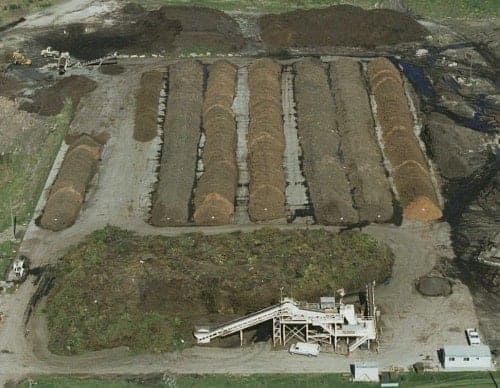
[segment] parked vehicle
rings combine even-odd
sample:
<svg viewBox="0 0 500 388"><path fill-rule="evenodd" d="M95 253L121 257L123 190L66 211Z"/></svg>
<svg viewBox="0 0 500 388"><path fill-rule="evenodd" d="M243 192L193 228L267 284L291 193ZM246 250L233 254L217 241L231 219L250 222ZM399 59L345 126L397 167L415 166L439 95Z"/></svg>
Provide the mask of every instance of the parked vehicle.
<svg viewBox="0 0 500 388"><path fill-rule="evenodd" d="M292 354L303 355L311 357L312 356L318 356L320 352L320 345L318 344L314 344L301 342L297 342L297 343L291 345L289 352Z"/></svg>

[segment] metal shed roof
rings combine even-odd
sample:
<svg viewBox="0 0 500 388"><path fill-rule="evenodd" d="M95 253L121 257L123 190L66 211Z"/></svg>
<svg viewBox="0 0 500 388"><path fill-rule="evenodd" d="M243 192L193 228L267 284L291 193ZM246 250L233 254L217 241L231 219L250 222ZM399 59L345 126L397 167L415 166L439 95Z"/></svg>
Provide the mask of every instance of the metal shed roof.
<svg viewBox="0 0 500 388"><path fill-rule="evenodd" d="M360 368L378 368L378 363L375 361L355 361L354 363L354 367L359 369Z"/></svg>
<svg viewBox="0 0 500 388"><path fill-rule="evenodd" d="M445 345L444 348L444 355L447 357L491 357L490 347L486 345L471 345L473 346L465 345Z"/></svg>

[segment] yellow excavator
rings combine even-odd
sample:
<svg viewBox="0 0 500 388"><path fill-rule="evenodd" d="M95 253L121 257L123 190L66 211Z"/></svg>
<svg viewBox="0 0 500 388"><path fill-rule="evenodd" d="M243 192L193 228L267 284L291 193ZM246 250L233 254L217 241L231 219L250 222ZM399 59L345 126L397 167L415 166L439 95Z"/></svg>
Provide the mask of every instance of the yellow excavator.
<svg viewBox="0 0 500 388"><path fill-rule="evenodd" d="M12 54L11 59L13 64L17 65L21 65L28 66L32 65L32 61L29 59L23 54L18 50L15 50Z"/></svg>

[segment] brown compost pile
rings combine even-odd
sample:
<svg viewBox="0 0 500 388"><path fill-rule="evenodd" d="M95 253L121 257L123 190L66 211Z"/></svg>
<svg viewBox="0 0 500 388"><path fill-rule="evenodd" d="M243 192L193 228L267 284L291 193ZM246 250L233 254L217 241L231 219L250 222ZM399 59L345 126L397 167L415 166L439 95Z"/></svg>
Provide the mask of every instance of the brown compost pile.
<svg viewBox="0 0 500 388"><path fill-rule="evenodd" d="M52 187L39 224L44 228L55 231L59 231L68 227L74 224L78 216L85 198L87 187L97 169L101 151L101 145L88 135L82 135L73 142L67 152L55 181Z"/></svg>
<svg viewBox="0 0 500 388"><path fill-rule="evenodd" d="M183 225L189 223L192 193L192 189L195 181L197 150L200 135L201 119L203 99L203 86L204 72L203 67L199 62L191 60L177 62L169 67L169 88L164 127L163 144L159 178L156 191L153 196L151 223L156 226Z"/></svg>
<svg viewBox="0 0 500 388"><path fill-rule="evenodd" d="M349 5L340 5L321 9L299 10L286 13L264 15L260 17L259 22L262 40L268 45L278 47L312 47L325 46L372 47L380 45L393 45L399 43L421 41L428 35L427 30L411 17L393 10L383 9L366 10Z"/></svg>
<svg viewBox="0 0 500 388"><path fill-rule="evenodd" d="M393 205L389 182L383 164L383 157L376 138L375 125L373 118L366 86L361 71L360 64L357 60L342 58L330 63L330 75L332 80L334 100L338 119L338 130L342 140L342 149L345 157L348 176L353 192L353 197L361 222L387 222L393 217Z"/></svg>
<svg viewBox="0 0 500 388"><path fill-rule="evenodd" d="M20 109L33 113L37 113L44 116L52 116L58 114L64 106L66 99L71 99L73 109L75 112L81 97L97 88L96 82L84 76L76 75L72 75L59 80L53 85L46 88L38 89L32 98L32 102L25 102L20 105Z"/></svg>
<svg viewBox="0 0 500 388"><path fill-rule="evenodd" d="M303 152L303 166L306 179L308 183L311 200L314 207L314 214L317 222L323 224L353 224L358 222L358 215L353 206L349 184L344 166L344 158L340 146L341 140L336 128L336 113L325 67L318 59L307 59L294 64L295 78L294 82L297 110L297 119L299 139Z"/></svg>
<svg viewBox="0 0 500 388"><path fill-rule="evenodd" d="M249 106L250 118L248 138L248 159L250 171L249 196L248 210L251 221L266 221L285 218L285 188L286 184L283 167L283 155L285 144L283 128L281 97L281 65L270 59L258 59L250 65L248 74L250 97Z"/></svg>
<svg viewBox="0 0 500 388"><path fill-rule="evenodd" d="M413 130L413 118L407 100L404 88L403 80L398 70L388 59L379 58L370 62L367 69L371 90L374 95L377 106L377 116L382 128L382 138L384 145L384 151L392 166L392 174L404 215L408 219L423 221L429 221L441 218L442 214L438 204L436 194L430 176L429 167Z"/></svg>
<svg viewBox="0 0 500 388"><path fill-rule="evenodd" d="M163 73L154 70L145 72L142 74L139 88L136 94L136 104L134 128L133 136L135 140L144 142L153 140L157 136L158 116L158 108L160 93L163 87Z"/></svg>
<svg viewBox="0 0 500 388"><path fill-rule="evenodd" d="M203 107L203 127L205 131L206 139L203 151L203 157L204 171L197 183L194 201L195 207L193 218L195 223L201 225L218 225L230 223L234 212L234 203L238 179L238 168L236 162L236 144L237 140L235 119L231 108L235 94L237 69L233 64L221 59L210 66L207 85Z"/></svg>

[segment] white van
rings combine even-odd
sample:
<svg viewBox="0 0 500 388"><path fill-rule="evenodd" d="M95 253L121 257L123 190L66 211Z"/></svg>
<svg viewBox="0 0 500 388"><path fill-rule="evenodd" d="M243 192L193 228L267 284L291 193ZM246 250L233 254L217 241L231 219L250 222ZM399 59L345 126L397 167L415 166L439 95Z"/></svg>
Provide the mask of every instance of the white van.
<svg viewBox="0 0 500 388"><path fill-rule="evenodd" d="M311 356L318 356L320 351L320 345L318 344L314 344L301 342L297 342L297 343L291 345L289 352L292 354Z"/></svg>

